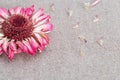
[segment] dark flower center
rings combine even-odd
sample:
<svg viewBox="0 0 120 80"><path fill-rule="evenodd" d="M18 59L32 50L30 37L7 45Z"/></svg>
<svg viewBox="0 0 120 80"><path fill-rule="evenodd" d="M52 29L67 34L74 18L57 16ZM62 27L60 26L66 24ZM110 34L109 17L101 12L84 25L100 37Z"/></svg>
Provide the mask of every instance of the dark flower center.
<svg viewBox="0 0 120 80"><path fill-rule="evenodd" d="M22 16L18 16L11 18L11 22L14 27L21 27L25 25L23 24L25 24L27 20Z"/></svg>
<svg viewBox="0 0 120 80"><path fill-rule="evenodd" d="M31 20L27 18L23 17L25 16L19 15L13 15L10 17L2 23L2 29L5 36L6 37L10 39L13 39L17 41L18 40L22 40L26 38L31 36L33 29L32 25L33 25Z"/></svg>

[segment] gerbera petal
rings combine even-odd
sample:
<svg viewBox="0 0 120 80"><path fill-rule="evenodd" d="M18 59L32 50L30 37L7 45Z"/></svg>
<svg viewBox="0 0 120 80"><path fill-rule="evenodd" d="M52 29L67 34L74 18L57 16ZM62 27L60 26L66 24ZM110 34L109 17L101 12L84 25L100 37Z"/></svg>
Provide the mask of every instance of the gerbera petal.
<svg viewBox="0 0 120 80"><path fill-rule="evenodd" d="M36 22L33 22L34 26L35 27L40 26L45 23L48 23L50 20L50 16L49 15L45 15L43 16L42 16L36 19Z"/></svg>
<svg viewBox="0 0 120 80"><path fill-rule="evenodd" d="M47 23L45 27L41 29L43 30L40 31L44 32L48 33L48 32L52 31L53 27L54 26L50 23Z"/></svg>
<svg viewBox="0 0 120 80"><path fill-rule="evenodd" d="M23 42L26 47L27 47L30 54L33 55L35 54L35 52L32 48L30 44L26 39L26 41L24 40Z"/></svg>
<svg viewBox="0 0 120 80"><path fill-rule="evenodd" d="M36 33L34 33L34 34L39 42L40 42L41 45L43 45L43 43L42 39L40 35Z"/></svg>
<svg viewBox="0 0 120 80"><path fill-rule="evenodd" d="M39 33L41 31L47 33L49 32L53 29L53 25L50 23L46 23L48 24L44 24L35 28L33 32L38 32Z"/></svg>
<svg viewBox="0 0 120 80"><path fill-rule="evenodd" d="M38 44L35 39L32 37L28 39L30 44L34 51L36 51L39 46L39 42Z"/></svg>
<svg viewBox="0 0 120 80"><path fill-rule="evenodd" d="M30 6L30 7L26 9L26 14L25 12L26 16L31 16L33 14L34 10L34 5Z"/></svg>
<svg viewBox="0 0 120 80"><path fill-rule="evenodd" d="M5 38L2 46L4 52L7 53L8 43L9 45L8 39Z"/></svg>
<svg viewBox="0 0 120 80"><path fill-rule="evenodd" d="M6 9L2 8L0 8L0 16L4 19L8 18L9 16L8 11L7 13Z"/></svg>
<svg viewBox="0 0 120 80"><path fill-rule="evenodd" d="M48 45L49 43L49 39L47 35L43 34L39 34L35 33L35 35L42 46Z"/></svg>
<svg viewBox="0 0 120 80"><path fill-rule="evenodd" d="M32 17L33 22L43 14L43 9L41 7Z"/></svg>
<svg viewBox="0 0 120 80"><path fill-rule="evenodd" d="M40 35L36 33L34 33L35 37L35 38L37 41L38 43L39 41L39 48L42 52L44 50L44 46L45 46L42 39Z"/></svg>
<svg viewBox="0 0 120 80"><path fill-rule="evenodd" d="M20 14L20 12L22 8L23 7L16 7L14 11L15 11L15 14Z"/></svg>
<svg viewBox="0 0 120 80"><path fill-rule="evenodd" d="M21 48L17 48L17 50L15 54L22 53L22 49Z"/></svg>
<svg viewBox="0 0 120 80"><path fill-rule="evenodd" d="M19 50L22 52L29 53L28 50L28 49L21 41L17 41L16 43L19 47L20 49ZM23 51L21 51L21 50L22 50Z"/></svg>
<svg viewBox="0 0 120 80"><path fill-rule="evenodd" d="M33 14L34 10L34 5L33 5L28 8L22 8L20 13L24 16L32 17L30 16Z"/></svg>
<svg viewBox="0 0 120 80"><path fill-rule="evenodd" d="M11 48L9 48L8 51L8 57L10 60L13 59L14 55L14 50L13 52Z"/></svg>
<svg viewBox="0 0 120 80"><path fill-rule="evenodd" d="M20 12L21 15L25 16L26 10L26 8L22 8Z"/></svg>
<svg viewBox="0 0 120 80"><path fill-rule="evenodd" d="M47 34L40 34L42 38L44 45L48 45L49 43L49 38Z"/></svg>
<svg viewBox="0 0 120 80"><path fill-rule="evenodd" d="M10 14L11 15L15 14L14 8L12 8L8 10Z"/></svg>
<svg viewBox="0 0 120 80"><path fill-rule="evenodd" d="M17 48L15 42L12 40L11 41L9 44L9 48L11 48L16 54Z"/></svg>
<svg viewBox="0 0 120 80"><path fill-rule="evenodd" d="M18 52L17 49L16 42L15 44L14 40L11 40L9 43L8 54L7 54L9 59L12 59L17 52Z"/></svg>
<svg viewBox="0 0 120 80"><path fill-rule="evenodd" d="M8 10L10 14L11 15L16 14L20 14L20 12L22 8L23 7L14 7L16 8L12 8Z"/></svg>
<svg viewBox="0 0 120 80"><path fill-rule="evenodd" d="M46 18L48 16L44 14L43 14L39 16L32 20L34 21L33 24L35 24L41 21L41 20Z"/></svg>
<svg viewBox="0 0 120 80"><path fill-rule="evenodd" d="M20 14L24 16L31 16L33 14L34 10L34 5L30 6L29 8L25 8L19 7L9 9L9 11L10 15L16 14Z"/></svg>

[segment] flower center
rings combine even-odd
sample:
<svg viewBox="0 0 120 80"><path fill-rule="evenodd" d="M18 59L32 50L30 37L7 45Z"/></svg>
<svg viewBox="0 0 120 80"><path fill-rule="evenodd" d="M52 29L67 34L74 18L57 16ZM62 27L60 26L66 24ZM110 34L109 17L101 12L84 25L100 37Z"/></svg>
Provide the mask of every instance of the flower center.
<svg viewBox="0 0 120 80"><path fill-rule="evenodd" d="M33 25L31 20L27 18L23 17L25 16L19 15L13 15L10 17L2 23L2 29L4 34L7 38L17 40L15 41L20 40L22 40L26 38L31 36L33 29L32 25Z"/></svg>

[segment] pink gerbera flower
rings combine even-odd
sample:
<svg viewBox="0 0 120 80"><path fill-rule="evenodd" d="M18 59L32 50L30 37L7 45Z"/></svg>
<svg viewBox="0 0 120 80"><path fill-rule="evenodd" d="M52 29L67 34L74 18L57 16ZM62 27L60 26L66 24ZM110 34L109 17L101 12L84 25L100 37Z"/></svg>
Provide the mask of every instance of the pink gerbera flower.
<svg viewBox="0 0 120 80"><path fill-rule="evenodd" d="M7 11L6 9L2 8L0 8L0 54L4 53L9 57L7 58L11 59L13 58L15 54L22 53L20 52L27 53L33 55L38 51L43 51L44 47L48 45L49 43L49 39L47 33L49 33L52 29L53 26L52 25L50 22L50 16L43 13L43 9L40 8L35 14L33 14L34 10L34 5L32 5L32 6L28 8L18 7L12 8Z"/></svg>

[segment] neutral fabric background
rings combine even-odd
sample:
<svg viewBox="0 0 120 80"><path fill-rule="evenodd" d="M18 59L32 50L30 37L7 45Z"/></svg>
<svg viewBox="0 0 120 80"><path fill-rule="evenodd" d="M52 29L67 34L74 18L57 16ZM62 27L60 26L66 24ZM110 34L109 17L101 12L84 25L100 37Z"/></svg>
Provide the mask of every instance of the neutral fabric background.
<svg viewBox="0 0 120 80"><path fill-rule="evenodd" d="M50 14L52 18L51 20L54 26L54 30L49 34L51 40L50 41L50 45L46 48L44 52L36 54L36 55L32 57L32 56L25 54L16 55L14 59L10 62L5 55L0 56L0 80L120 80L120 16L120 0L101 0L100 4L99 4L92 8L86 11L83 7L83 3L86 2L92 2L95 0L0 0L0 7L9 8L17 6L21 6L28 7L33 4L35 5L36 10L40 7L45 9L45 14ZM96 42L99 38L103 37L103 42L104 40L103 46L99 46ZM77 37L81 35L86 36L87 42L86 44ZM69 9L73 11L73 15L69 18L68 19L67 10ZM96 14L99 18L100 20L94 24L93 20ZM71 28L78 22L80 22L80 27L79 27L75 29ZM53 2L55 5L55 11L51 11L50 6ZM82 57L80 53L81 49L84 53Z"/></svg>

